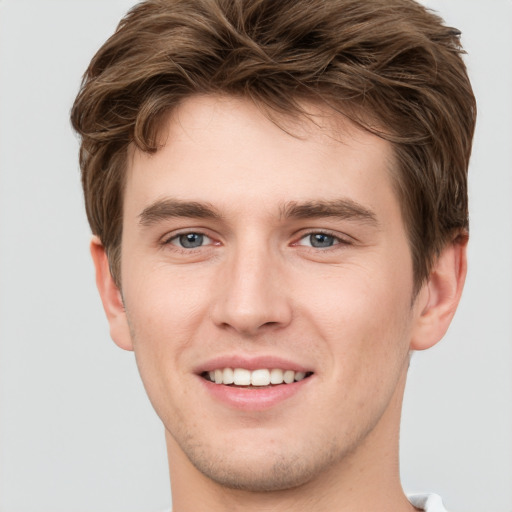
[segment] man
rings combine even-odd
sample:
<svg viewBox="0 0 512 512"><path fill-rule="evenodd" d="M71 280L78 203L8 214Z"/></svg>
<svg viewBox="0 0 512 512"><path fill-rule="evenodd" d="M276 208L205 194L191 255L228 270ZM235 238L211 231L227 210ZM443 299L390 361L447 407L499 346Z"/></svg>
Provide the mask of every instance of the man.
<svg viewBox="0 0 512 512"><path fill-rule="evenodd" d="M295 0L152 0L137 5L121 22L118 29L93 58L72 111L72 123L82 138L80 157L87 212L94 235L91 247L99 289L114 341L124 349L133 350L148 396L165 426L174 512L235 510L380 511L444 510L438 496L404 496L398 476L398 441L400 413L410 353L431 347L443 337L457 307L465 278L468 219L466 179L476 108L462 58L457 31L411 0Z"/></svg>

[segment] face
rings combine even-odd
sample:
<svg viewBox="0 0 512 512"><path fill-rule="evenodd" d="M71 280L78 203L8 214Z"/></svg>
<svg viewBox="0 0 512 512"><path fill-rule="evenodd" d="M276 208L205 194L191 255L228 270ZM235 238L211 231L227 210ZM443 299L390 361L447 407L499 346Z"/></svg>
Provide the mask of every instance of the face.
<svg viewBox="0 0 512 512"><path fill-rule="evenodd" d="M304 483L346 463L348 455L359 452L390 414L397 424L399 414L391 411L407 367L410 336L419 313L412 301L413 277L410 251L390 173L393 160L390 144L349 124L335 114L318 113L314 123L284 120L279 128L248 101L215 97L194 97L185 102L173 113L162 133L165 144L154 156L134 151L129 164L125 194L122 251L122 293L129 336L117 343L133 348L146 390L168 433L171 450L214 481L228 486L254 490L282 489Z"/></svg>

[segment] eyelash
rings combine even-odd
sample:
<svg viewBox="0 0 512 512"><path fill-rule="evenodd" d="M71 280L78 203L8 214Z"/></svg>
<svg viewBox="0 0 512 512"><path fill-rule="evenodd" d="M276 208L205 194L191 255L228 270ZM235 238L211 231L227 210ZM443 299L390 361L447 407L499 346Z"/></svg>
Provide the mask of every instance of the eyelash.
<svg viewBox="0 0 512 512"><path fill-rule="evenodd" d="M312 230L302 234L299 239L290 245L295 246L308 247L309 249L323 252L327 250L334 250L340 246L352 245L353 242L346 237L342 237L328 230ZM177 250L186 253L190 253L208 246L221 244L219 242L215 242L213 238L203 232L198 230L199 231L185 231L165 238L162 242L163 246L173 245ZM211 242L206 244L195 247L183 247L182 245L174 244L174 241L189 235L194 235L206 238ZM312 245L301 244L300 242L308 237L312 237L314 235L320 235L328 237L334 240L333 244L325 247L316 247Z"/></svg>
<svg viewBox="0 0 512 512"><path fill-rule="evenodd" d="M306 247L309 249L317 251L335 250L341 246L345 246L352 245L353 241L347 237L343 237L333 232L326 230L318 229L320 230L314 230L314 229L301 235L297 241L292 244L294 246L299 246ZM315 247L311 245L304 245L300 244L301 241L314 235L321 235L335 239L332 245L325 247Z"/></svg>
<svg viewBox="0 0 512 512"><path fill-rule="evenodd" d="M216 244L212 237L201 231L197 230L198 231L186 231L178 233L163 239L162 244L164 246L173 245L176 250L188 253L202 248L206 246L213 245L221 245L217 242ZM182 245L174 244L173 241L178 240L182 237L190 236L191 235L195 235L206 238L211 242L205 245L201 245L197 247L183 247Z"/></svg>

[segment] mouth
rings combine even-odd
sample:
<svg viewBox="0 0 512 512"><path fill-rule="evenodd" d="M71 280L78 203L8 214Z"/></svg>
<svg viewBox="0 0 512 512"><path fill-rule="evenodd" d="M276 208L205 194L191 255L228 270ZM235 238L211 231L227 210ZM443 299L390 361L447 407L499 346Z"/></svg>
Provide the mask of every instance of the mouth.
<svg viewBox="0 0 512 512"><path fill-rule="evenodd" d="M214 370L202 372L201 377L206 380L215 384L238 388L255 389L259 389L291 384L295 382L299 382L308 378L314 373L312 372L307 372L290 370L286 370L278 368L266 369L265 368L252 370L241 368L219 368Z"/></svg>

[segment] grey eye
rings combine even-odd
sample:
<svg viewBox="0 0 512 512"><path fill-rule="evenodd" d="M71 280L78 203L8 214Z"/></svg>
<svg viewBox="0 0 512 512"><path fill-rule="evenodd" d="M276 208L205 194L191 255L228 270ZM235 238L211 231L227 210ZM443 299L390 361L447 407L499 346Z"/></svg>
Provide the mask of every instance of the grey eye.
<svg viewBox="0 0 512 512"><path fill-rule="evenodd" d="M330 247L334 245L336 240L334 236L322 233L315 233L310 235L309 236L309 242L311 246L317 248L321 248Z"/></svg>
<svg viewBox="0 0 512 512"><path fill-rule="evenodd" d="M199 247L203 245L205 236L199 233L189 233L181 235L175 238L176 244L174 245L179 245L184 248L195 248Z"/></svg>

